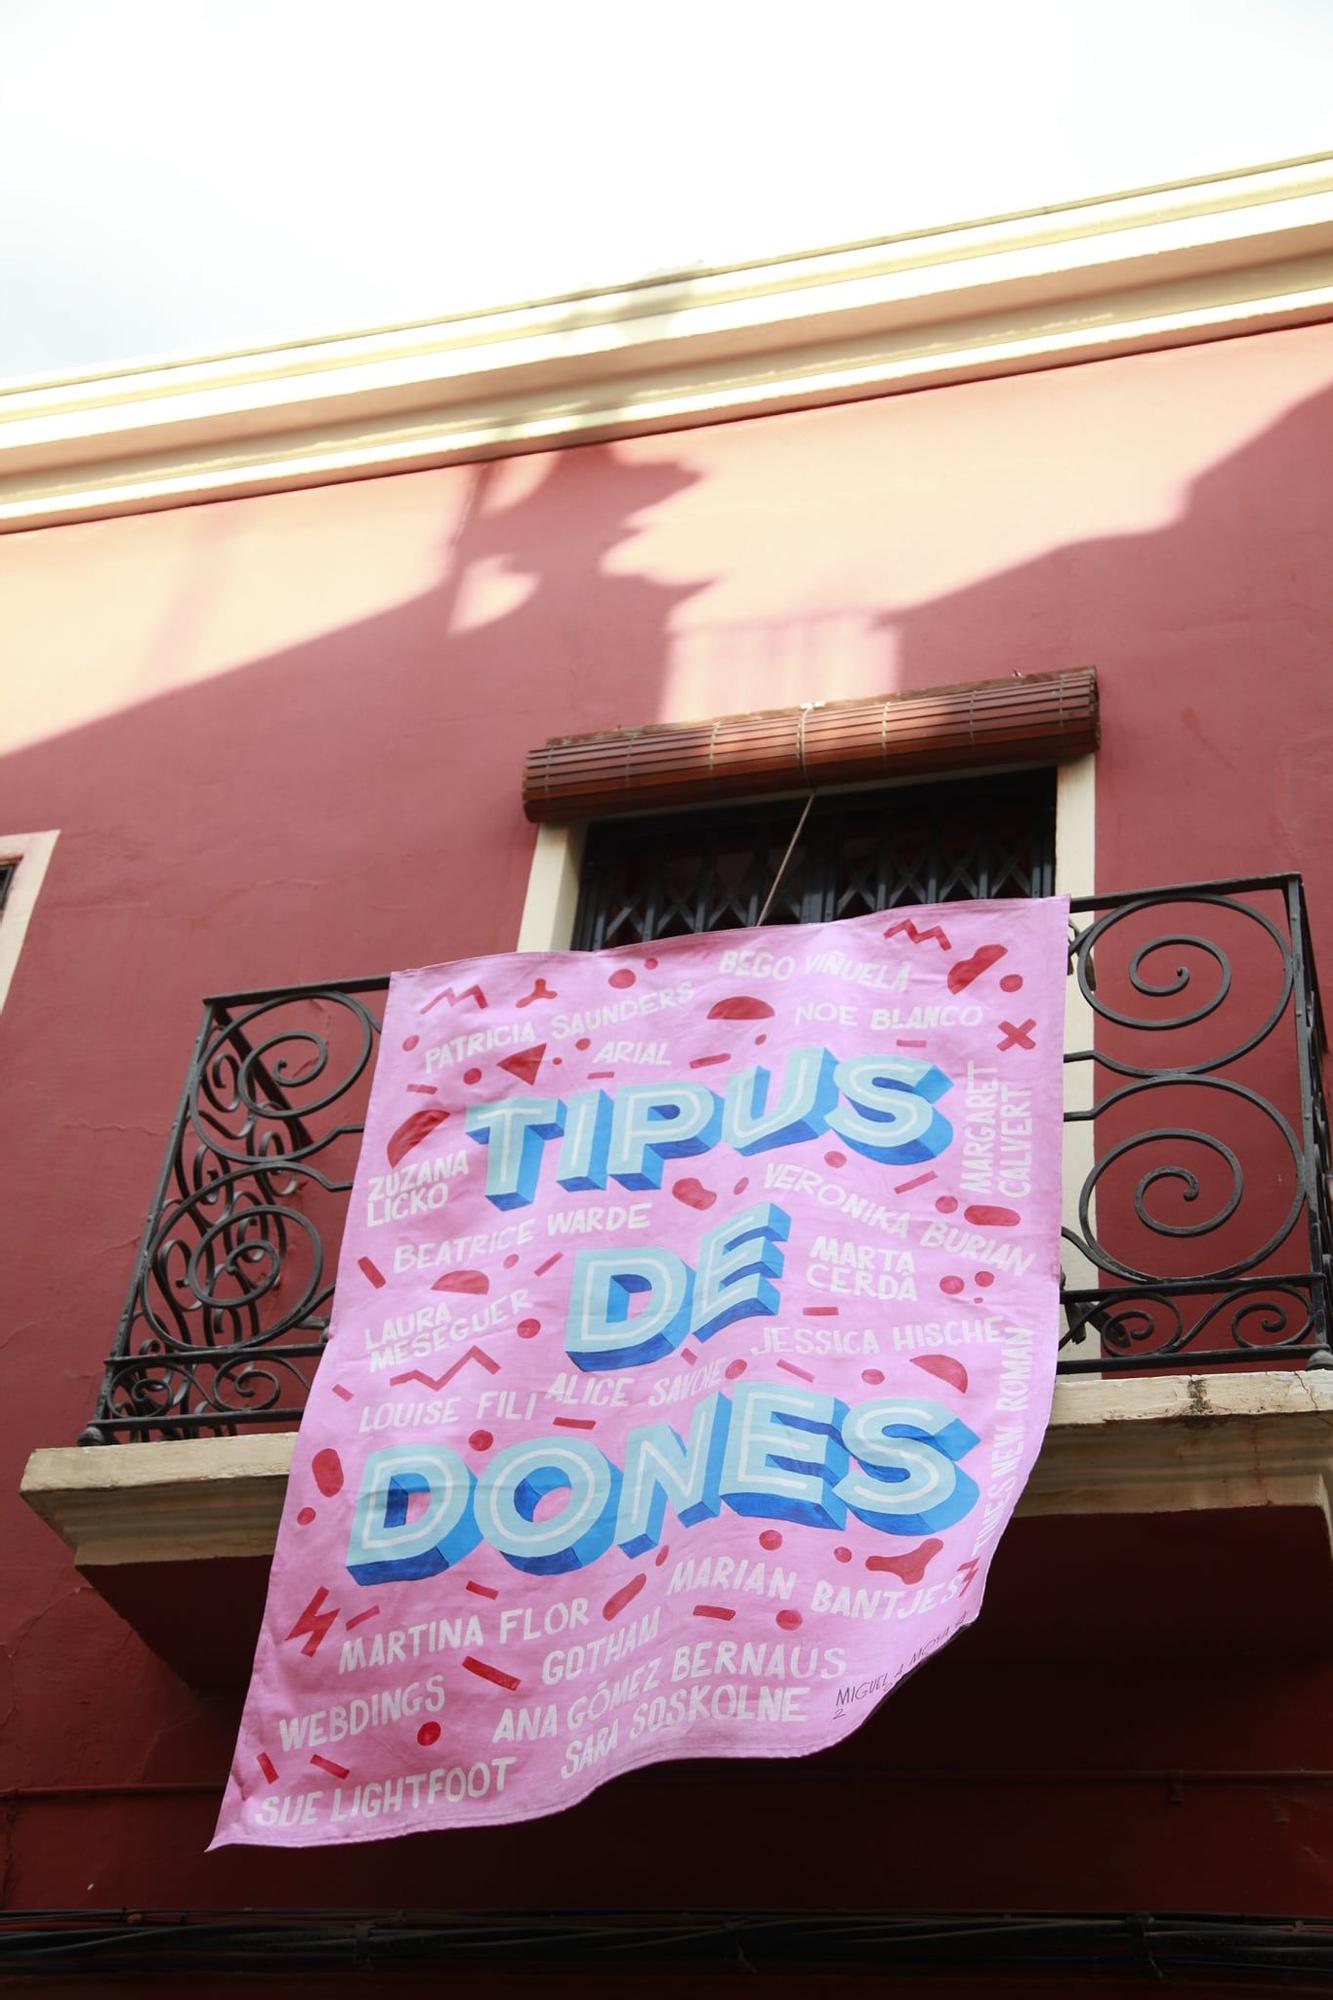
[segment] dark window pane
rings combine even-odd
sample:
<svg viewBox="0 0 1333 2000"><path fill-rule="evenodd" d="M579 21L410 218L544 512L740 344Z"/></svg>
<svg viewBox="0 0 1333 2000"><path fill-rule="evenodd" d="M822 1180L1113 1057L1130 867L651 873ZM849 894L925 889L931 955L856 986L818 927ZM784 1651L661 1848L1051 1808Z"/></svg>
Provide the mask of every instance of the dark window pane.
<svg viewBox="0 0 1333 2000"><path fill-rule="evenodd" d="M824 921L924 903L1051 894L1054 887L1055 773L1048 769L980 781L822 795L815 801L766 921L771 924ZM755 925L801 813L803 800L596 823L589 829L574 948L592 949Z"/></svg>

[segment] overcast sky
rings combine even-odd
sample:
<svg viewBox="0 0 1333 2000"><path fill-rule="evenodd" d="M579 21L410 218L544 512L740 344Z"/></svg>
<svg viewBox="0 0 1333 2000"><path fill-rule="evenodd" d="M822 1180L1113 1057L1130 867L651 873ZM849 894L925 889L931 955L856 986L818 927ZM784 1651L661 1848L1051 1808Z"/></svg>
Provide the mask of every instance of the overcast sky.
<svg viewBox="0 0 1333 2000"><path fill-rule="evenodd" d="M16 0L0 0L0 376L65 373L163 353L202 352L467 310L671 269L852 240L1333 148L1333 0L748 0L545 0Z"/></svg>

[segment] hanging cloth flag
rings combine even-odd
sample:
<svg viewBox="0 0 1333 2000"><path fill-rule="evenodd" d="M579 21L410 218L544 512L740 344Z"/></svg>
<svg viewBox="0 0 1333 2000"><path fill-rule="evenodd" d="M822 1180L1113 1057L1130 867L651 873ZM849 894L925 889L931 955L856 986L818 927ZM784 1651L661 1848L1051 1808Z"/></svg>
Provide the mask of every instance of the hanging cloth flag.
<svg viewBox="0 0 1333 2000"><path fill-rule="evenodd" d="M574 1804L610 1778L664 1759L808 1755L842 1739L904 1676L977 1616L990 1560L1032 1467L1049 1413L1058 1336L1061 1068L1067 902L1055 900L955 904L820 925L690 937L601 953L496 956L395 975L339 1263L332 1330L297 1440L254 1671L214 1844L325 1845L534 1818Z"/></svg>

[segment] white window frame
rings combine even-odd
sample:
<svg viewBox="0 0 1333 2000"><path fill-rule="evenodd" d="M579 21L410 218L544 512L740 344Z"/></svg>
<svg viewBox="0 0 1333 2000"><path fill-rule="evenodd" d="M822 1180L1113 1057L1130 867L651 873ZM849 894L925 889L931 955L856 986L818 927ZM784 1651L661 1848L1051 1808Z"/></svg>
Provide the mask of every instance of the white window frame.
<svg viewBox="0 0 1333 2000"><path fill-rule="evenodd" d="M8 898L0 915L0 1010L5 1004L29 923L58 835L58 829L42 832L0 836L0 864L14 867L15 872Z"/></svg>

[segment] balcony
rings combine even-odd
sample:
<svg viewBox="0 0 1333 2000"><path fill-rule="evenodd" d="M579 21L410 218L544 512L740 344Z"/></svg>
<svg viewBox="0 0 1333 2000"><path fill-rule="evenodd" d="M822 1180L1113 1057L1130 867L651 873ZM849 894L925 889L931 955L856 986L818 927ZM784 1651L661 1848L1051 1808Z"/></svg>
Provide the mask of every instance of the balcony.
<svg viewBox="0 0 1333 2000"><path fill-rule="evenodd" d="M1199 1579L1187 1606L1193 1632L1205 1625L1216 1562L1219 1513L1283 1594L1283 1628L1323 1640L1333 1612L1329 1439L1333 1431L1327 1123L1321 1081L1324 1039L1301 881L1285 875L1079 899L1074 905L1069 966L1062 1339L1054 1419L1012 1541L1057 1553L1072 1532L1084 1564L1100 1535L1116 1561L1126 1548L1123 1516L1149 1517L1163 1592L1187 1564ZM194 1679L228 1678L248 1657L297 1423L328 1329L342 1224L354 1172L387 979L216 996L206 1005L100 1394L78 1448L35 1453L24 1494L74 1549L79 1566L156 1648ZM224 1633L188 1610L217 1600L220 1564L228 1567L237 1608ZM1006 1545L1016 1620L1025 1592ZM1304 1580L1294 1627L1289 1590L1294 1565ZM1266 1594L1260 1588L1248 1614L1262 1623Z"/></svg>

